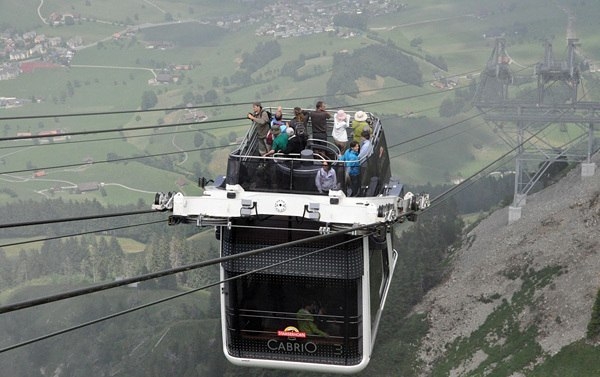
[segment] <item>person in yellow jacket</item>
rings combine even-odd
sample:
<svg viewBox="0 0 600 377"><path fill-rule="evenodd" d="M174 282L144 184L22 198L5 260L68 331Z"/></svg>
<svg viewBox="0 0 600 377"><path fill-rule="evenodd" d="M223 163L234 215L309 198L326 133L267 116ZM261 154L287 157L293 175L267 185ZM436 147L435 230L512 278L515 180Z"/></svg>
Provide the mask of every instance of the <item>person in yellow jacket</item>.
<svg viewBox="0 0 600 377"><path fill-rule="evenodd" d="M319 309L315 301L311 303L307 304L300 308L296 314L296 318L298 322L298 330L307 334L307 335L311 335L328 336L326 332L318 328L317 324L315 322L314 313Z"/></svg>
<svg viewBox="0 0 600 377"><path fill-rule="evenodd" d="M371 134L372 132L371 128L367 121L367 114L363 111L357 111L352 122L351 126L353 130L353 140L359 143L361 142L361 136L363 131L368 130Z"/></svg>

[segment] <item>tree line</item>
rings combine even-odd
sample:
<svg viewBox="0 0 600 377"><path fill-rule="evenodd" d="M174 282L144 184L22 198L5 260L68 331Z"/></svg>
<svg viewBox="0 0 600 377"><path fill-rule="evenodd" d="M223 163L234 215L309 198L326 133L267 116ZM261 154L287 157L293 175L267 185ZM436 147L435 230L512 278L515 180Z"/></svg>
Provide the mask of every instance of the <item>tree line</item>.
<svg viewBox="0 0 600 377"><path fill-rule="evenodd" d="M105 230L132 224L129 216L81 221L69 221L32 226L18 226L2 229L0 239L23 238L42 238L49 236L40 248L22 247L16 256L11 256L0 246L0 284L4 287L15 287L32 280L46 277L61 276L95 283L136 276L167 269L214 257L218 254L216 244L200 244L196 241L188 241L189 237L199 231L194 227L167 227L167 222L113 230ZM41 213L48 220L71 219L83 216L122 213L138 209L134 206L104 207L95 200L80 202L65 202L61 198L38 202L30 201L4 205L0 210L16 223L27 223L33 218L39 219ZM172 289L208 283L211 278L216 279L216 268L211 271L194 271L143 283L142 287L150 288L154 287ZM118 241L119 237L138 241L144 245L142 252L125 253ZM156 221L154 214L136 216L140 224ZM52 239L68 234L81 235Z"/></svg>
<svg viewBox="0 0 600 377"><path fill-rule="evenodd" d="M327 95L334 95L341 92L346 93L358 92L358 88L355 81L363 77L374 79L378 76L391 77L411 85L422 86L422 73L413 58L405 54L393 45L384 44L386 45L372 45L356 50L352 53L336 53L333 57L333 66L335 67L330 78L327 83Z"/></svg>

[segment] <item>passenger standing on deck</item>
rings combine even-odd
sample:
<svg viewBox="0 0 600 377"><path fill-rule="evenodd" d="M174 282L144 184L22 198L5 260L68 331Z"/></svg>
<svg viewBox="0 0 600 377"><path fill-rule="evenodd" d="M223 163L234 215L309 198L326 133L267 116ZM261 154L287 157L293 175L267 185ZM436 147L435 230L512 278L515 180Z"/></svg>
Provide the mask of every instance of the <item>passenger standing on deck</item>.
<svg viewBox="0 0 600 377"><path fill-rule="evenodd" d="M324 160L322 166L317 173L315 177L315 184L319 193L327 192L330 190L337 190L337 179L335 170L331 168L330 164Z"/></svg>
<svg viewBox="0 0 600 377"><path fill-rule="evenodd" d="M361 164L365 162L367 158L370 154L372 150L372 144L370 140L371 135L369 131L368 130L364 130L361 135L360 151L358 157L358 158L361 163Z"/></svg>
<svg viewBox="0 0 600 377"><path fill-rule="evenodd" d="M286 131L282 133L279 125L275 125L271 127L271 132L274 136L273 143L269 152L268 152L263 156L271 156L277 153L283 152L286 149L288 141L288 135Z"/></svg>
<svg viewBox="0 0 600 377"><path fill-rule="evenodd" d="M327 141L327 119L331 118L331 114L326 111L326 104L322 101L318 101L316 104L316 110L310 113L310 119L312 127L312 138L318 140Z"/></svg>
<svg viewBox="0 0 600 377"><path fill-rule="evenodd" d="M294 132L301 142L302 148L303 150L306 146L307 141L306 124L306 112L299 107L294 107L294 117L288 122L288 126L295 130Z"/></svg>
<svg viewBox="0 0 600 377"><path fill-rule="evenodd" d="M359 143L353 140L350 143L349 147L342 156L340 156L338 160L345 161L346 173L349 177L350 183L350 191L347 190L347 196L358 196L360 185L360 163L358 159Z"/></svg>
<svg viewBox="0 0 600 377"><path fill-rule="evenodd" d="M248 119L252 120L255 127L256 131L258 146L258 151L261 156L264 156L268 151L266 142L266 138L269 130L270 124L270 120L267 112L263 109L261 104L256 101L253 105L253 112L248 114Z"/></svg>
<svg viewBox="0 0 600 377"><path fill-rule="evenodd" d="M346 130L349 126L347 114L341 109L334 115L334 123L332 133L332 137L336 145L340 149L340 153L343 154L347 146L348 139L347 130Z"/></svg>
<svg viewBox="0 0 600 377"><path fill-rule="evenodd" d="M274 126L279 126L282 133L286 130L287 126L285 121L283 121L283 115L281 106L279 106L274 115L270 123L270 129L268 133L266 138L267 150L271 149L275 135L273 135L272 130Z"/></svg>
<svg viewBox="0 0 600 377"><path fill-rule="evenodd" d="M297 154L299 155L304 148L303 141L295 133L294 129L290 125L286 130L288 137L287 147L283 151L283 153L288 154ZM297 157L296 155L292 157Z"/></svg>
<svg viewBox="0 0 600 377"><path fill-rule="evenodd" d="M269 127L269 130L265 139L266 146L267 151L270 150L273 142L274 136L272 132L271 131L271 127Z"/></svg>
<svg viewBox="0 0 600 377"><path fill-rule="evenodd" d="M372 132L370 126L367 122L367 114L363 111L357 111L352 122L353 136L353 140L354 140L360 143L361 141L361 135L364 130L369 130L367 131Z"/></svg>
<svg viewBox="0 0 600 377"><path fill-rule="evenodd" d="M270 124L271 128L274 125L279 125L281 129L281 132L285 132L286 124L284 120L283 122L283 115L282 108L283 107L279 106L274 114Z"/></svg>

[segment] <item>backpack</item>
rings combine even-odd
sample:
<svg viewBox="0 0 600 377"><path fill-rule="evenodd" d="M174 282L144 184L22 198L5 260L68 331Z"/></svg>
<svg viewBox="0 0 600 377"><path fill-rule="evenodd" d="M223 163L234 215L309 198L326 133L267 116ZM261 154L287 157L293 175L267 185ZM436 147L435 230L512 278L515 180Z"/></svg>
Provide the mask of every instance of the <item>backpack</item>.
<svg viewBox="0 0 600 377"><path fill-rule="evenodd" d="M301 149L305 149L308 137L306 130L306 125L302 122L295 119L291 121L290 121L289 125L295 130L295 134L300 141Z"/></svg>
<svg viewBox="0 0 600 377"><path fill-rule="evenodd" d="M271 123L272 122L274 118L272 114L269 110L263 109L263 111L267 114L269 122L270 125Z"/></svg>
<svg viewBox="0 0 600 377"><path fill-rule="evenodd" d="M295 134L303 138L306 133L306 127L304 123L294 119L290 122L290 126L295 129Z"/></svg>

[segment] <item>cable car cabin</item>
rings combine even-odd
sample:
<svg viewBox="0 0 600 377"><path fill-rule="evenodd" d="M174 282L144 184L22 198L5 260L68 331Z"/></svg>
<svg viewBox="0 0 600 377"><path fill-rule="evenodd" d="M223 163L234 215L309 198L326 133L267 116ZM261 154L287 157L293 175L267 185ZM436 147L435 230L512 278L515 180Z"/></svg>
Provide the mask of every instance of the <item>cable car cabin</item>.
<svg viewBox="0 0 600 377"><path fill-rule="evenodd" d="M379 119L369 114L373 131L371 153L360 165L360 189L350 197L345 180L344 161L338 160L339 151L333 143L309 140L307 148L297 155L258 156L254 128L250 129L243 143L229 156L227 176L216 180L213 186L206 186L203 197L187 197L179 193L157 193L153 209L170 211L169 224L194 223L199 226L214 226L221 246L221 310L224 353L228 360L236 365L342 373L354 373L364 369L369 362L382 312L398 255L393 246L393 225L416 218L416 213L429 205L429 195L405 194L402 184L391 177L384 133ZM323 162L327 160L337 174L339 186L321 194L316 190L315 177Z"/></svg>
<svg viewBox="0 0 600 377"><path fill-rule="evenodd" d="M268 219L234 219L230 226L221 226L222 255L227 256L271 245L285 245L280 248L251 257L236 259L222 264L222 328L226 358L236 364L275 368L298 369L327 372L353 373L363 369L369 361L381 313L397 257L391 245L392 236L387 225L375 229L383 234L340 235L286 247L286 243L319 234L322 223L294 218L275 216Z"/></svg>

